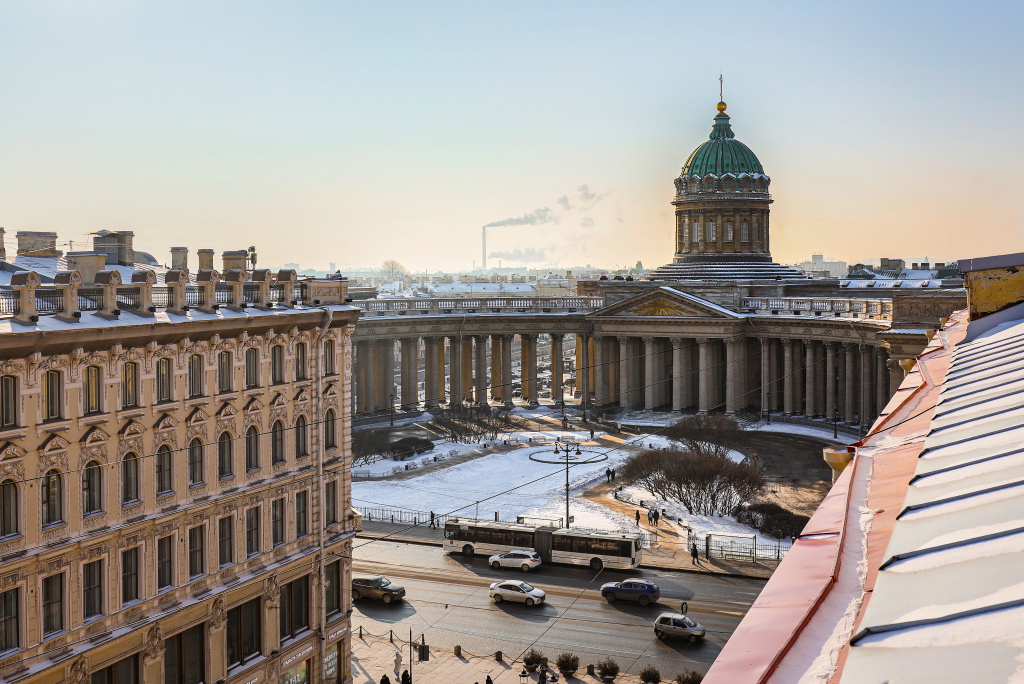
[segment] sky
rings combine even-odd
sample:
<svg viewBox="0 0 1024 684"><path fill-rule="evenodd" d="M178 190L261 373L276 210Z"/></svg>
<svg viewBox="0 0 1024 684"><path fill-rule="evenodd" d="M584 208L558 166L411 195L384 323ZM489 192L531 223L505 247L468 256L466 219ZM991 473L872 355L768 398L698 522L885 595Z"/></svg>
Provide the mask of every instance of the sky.
<svg viewBox="0 0 1024 684"><path fill-rule="evenodd" d="M414 2L65 2L0 2L0 222L11 250L16 230L57 231L64 250L86 248L92 230L134 230L136 247L168 263L170 247L203 248L220 251L256 246L263 267L295 262L309 268L368 268L394 258L413 271L479 268L484 225L491 265L546 267L660 265L672 260L674 180L687 157L709 134L721 75L734 131L757 155L772 181L772 253L778 262L799 262L815 251L848 262L884 256L941 261L1024 250L1024 193L1013 190L1024 155L1024 3L958 3Z"/></svg>

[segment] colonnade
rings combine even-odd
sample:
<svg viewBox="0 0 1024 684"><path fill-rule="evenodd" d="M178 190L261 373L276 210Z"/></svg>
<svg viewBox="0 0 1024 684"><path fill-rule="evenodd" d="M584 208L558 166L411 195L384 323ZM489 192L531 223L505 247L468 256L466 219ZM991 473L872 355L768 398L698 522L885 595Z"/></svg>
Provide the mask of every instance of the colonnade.
<svg viewBox="0 0 1024 684"><path fill-rule="evenodd" d="M679 411L771 412L838 420L852 424L874 420L902 378L902 371L883 347L860 342L838 342L815 339L735 336L707 337L593 334L576 334L574 396L593 408L668 409ZM505 334L443 335L357 341L353 374L354 412L367 413L394 407L409 410L421 405L428 410L444 405L513 403L513 384L520 383L522 401L537 406L542 389L550 389L550 398L558 403L565 387L563 333L536 333ZM551 377L543 380L538 375L540 336L550 337ZM513 375L513 345L517 343L521 363L519 377ZM394 383L395 362L400 363L398 384ZM421 367L423 391L419 390Z"/></svg>

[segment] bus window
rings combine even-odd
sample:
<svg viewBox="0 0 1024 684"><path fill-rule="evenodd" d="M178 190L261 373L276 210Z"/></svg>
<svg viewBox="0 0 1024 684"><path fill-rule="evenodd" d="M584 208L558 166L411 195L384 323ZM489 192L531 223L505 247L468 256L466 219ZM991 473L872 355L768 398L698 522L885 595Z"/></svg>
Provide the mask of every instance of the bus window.
<svg viewBox="0 0 1024 684"><path fill-rule="evenodd" d="M627 558L632 557L632 552L631 545L629 541L625 541L623 542L619 542L618 545L619 549L618 554L621 557L625 557Z"/></svg>
<svg viewBox="0 0 1024 684"><path fill-rule="evenodd" d="M515 533L515 546L523 548L533 548L534 542L534 536L532 533L519 531Z"/></svg>

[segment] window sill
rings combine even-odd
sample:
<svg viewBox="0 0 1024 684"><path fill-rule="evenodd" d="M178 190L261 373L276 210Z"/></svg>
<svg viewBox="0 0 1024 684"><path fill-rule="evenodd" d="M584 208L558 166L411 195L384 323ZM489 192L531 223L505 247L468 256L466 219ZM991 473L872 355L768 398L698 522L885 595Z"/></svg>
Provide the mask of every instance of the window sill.
<svg viewBox="0 0 1024 684"><path fill-rule="evenodd" d="M174 496L175 492L172 488L172 490L161 491L156 493L156 497L158 500L164 498Z"/></svg>
<svg viewBox="0 0 1024 684"><path fill-rule="evenodd" d="M264 661L265 657L261 654L257 654L252 656L247 660L232 664L227 666L227 674L229 678Z"/></svg>
<svg viewBox="0 0 1024 684"><path fill-rule="evenodd" d="M189 483L188 487L191 491L191 489L196 489L202 487L206 485L206 481L199 481L195 482Z"/></svg>
<svg viewBox="0 0 1024 684"><path fill-rule="evenodd" d="M171 398L159 400L153 405L157 407L162 407L168 406L172 404L177 404L176 400ZM160 410L164 410L163 408Z"/></svg>
<svg viewBox="0 0 1024 684"><path fill-rule="evenodd" d="M0 438L9 439L23 439L27 437L26 428L22 426L12 425L14 426L7 426L0 429Z"/></svg>
<svg viewBox="0 0 1024 684"><path fill-rule="evenodd" d="M47 531L60 528L67 525L67 521L56 521L41 525L41 530Z"/></svg>
<svg viewBox="0 0 1024 684"><path fill-rule="evenodd" d="M121 501L121 509L127 508L141 504L143 502L139 499L135 499L127 501Z"/></svg>
<svg viewBox="0 0 1024 684"><path fill-rule="evenodd" d="M103 510L96 510L94 511L87 512L83 514L83 520L88 520L94 518L103 516L106 512Z"/></svg>
<svg viewBox="0 0 1024 684"><path fill-rule="evenodd" d="M84 617L82 625L83 627L96 622L103 620L106 616L105 614L98 614L86 617Z"/></svg>
<svg viewBox="0 0 1024 684"><path fill-rule="evenodd" d="M71 420L69 419L60 418L47 420L40 423L39 427L43 433L65 432L70 430Z"/></svg>

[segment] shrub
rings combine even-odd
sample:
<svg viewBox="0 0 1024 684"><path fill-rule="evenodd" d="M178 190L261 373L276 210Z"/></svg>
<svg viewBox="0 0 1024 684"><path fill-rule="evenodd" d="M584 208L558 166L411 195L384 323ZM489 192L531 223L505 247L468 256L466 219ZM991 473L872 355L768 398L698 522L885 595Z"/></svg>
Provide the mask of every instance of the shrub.
<svg viewBox="0 0 1024 684"><path fill-rule="evenodd" d="M808 517L791 512L774 503L768 502L758 502L736 508L734 515L738 522L751 526L766 535L778 539L798 536L809 521Z"/></svg>
<svg viewBox="0 0 1024 684"><path fill-rule="evenodd" d="M699 684L702 682L704 675L697 671L690 670L677 674L675 680L676 684Z"/></svg>
<svg viewBox="0 0 1024 684"><path fill-rule="evenodd" d="M432 451L434 447L434 443L430 440L422 437L412 436L408 436L397 440L389 445L388 449L393 453L396 458L403 459L413 455L423 454Z"/></svg>
<svg viewBox="0 0 1024 684"><path fill-rule="evenodd" d="M576 655L568 652L564 652L557 657L556 664L559 671L570 673L573 673L579 669L579 657Z"/></svg>
<svg viewBox="0 0 1024 684"><path fill-rule="evenodd" d="M608 658L599 662L596 667L597 672L602 678L607 677L615 678L619 672L619 667L616 661L610 658Z"/></svg>
<svg viewBox="0 0 1024 684"><path fill-rule="evenodd" d="M647 666L640 671L639 676L642 683L649 684L659 684L661 681L661 676L659 670L652 666Z"/></svg>
<svg viewBox="0 0 1024 684"><path fill-rule="evenodd" d="M535 667L539 666L544 656L534 648L532 648L523 656L523 664L529 667Z"/></svg>

